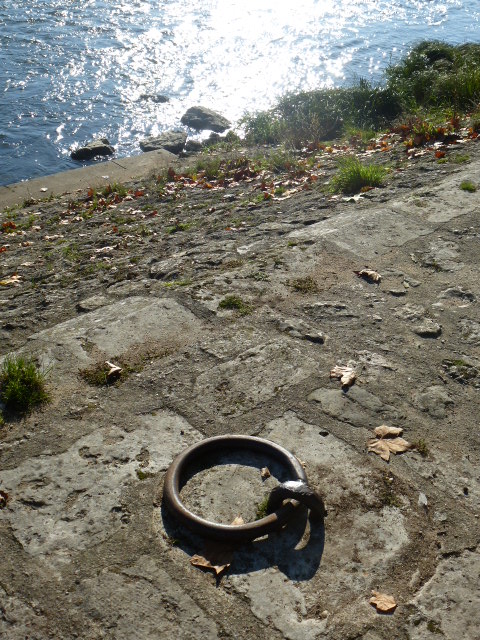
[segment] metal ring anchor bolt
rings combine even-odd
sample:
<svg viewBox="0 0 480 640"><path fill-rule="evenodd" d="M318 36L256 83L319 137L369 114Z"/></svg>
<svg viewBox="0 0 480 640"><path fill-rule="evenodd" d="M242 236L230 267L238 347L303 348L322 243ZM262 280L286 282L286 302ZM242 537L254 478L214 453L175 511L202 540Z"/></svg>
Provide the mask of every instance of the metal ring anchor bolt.
<svg viewBox="0 0 480 640"><path fill-rule="evenodd" d="M322 520L326 512L321 497L309 487L306 474L298 459L286 449L275 443L258 437L238 435L227 435L209 438L189 447L176 458L167 471L164 483L164 500L169 511L184 525L194 532L204 537L217 539L226 542L239 542L250 541L279 529L291 519L301 503L309 508L312 516ZM216 523L199 517L184 506L180 498L180 492L187 469L194 461L210 453L226 452L233 449L244 449L270 456L286 467L293 479L276 486L270 494L267 507L267 516L257 521L236 526ZM284 500L290 500L284 504Z"/></svg>

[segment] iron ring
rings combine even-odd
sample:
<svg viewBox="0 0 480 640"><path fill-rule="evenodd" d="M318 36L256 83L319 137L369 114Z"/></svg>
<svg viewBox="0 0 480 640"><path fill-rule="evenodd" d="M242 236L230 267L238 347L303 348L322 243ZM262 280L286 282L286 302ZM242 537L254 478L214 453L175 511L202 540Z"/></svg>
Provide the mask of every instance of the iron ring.
<svg viewBox="0 0 480 640"><path fill-rule="evenodd" d="M226 435L208 438L189 447L177 456L167 471L164 481L163 498L166 506L175 518L195 533L208 538L212 538L226 542L239 542L250 541L268 534L282 527L291 519L299 505L298 501L288 502L272 513L256 521L239 525L231 525L221 524L201 518L186 508L180 498L180 492L187 468L192 462L211 452L227 451L233 449L245 449L260 453L266 454L274 458L286 467L294 480L307 485L307 476L302 466L296 457L280 445L258 437L239 435Z"/></svg>

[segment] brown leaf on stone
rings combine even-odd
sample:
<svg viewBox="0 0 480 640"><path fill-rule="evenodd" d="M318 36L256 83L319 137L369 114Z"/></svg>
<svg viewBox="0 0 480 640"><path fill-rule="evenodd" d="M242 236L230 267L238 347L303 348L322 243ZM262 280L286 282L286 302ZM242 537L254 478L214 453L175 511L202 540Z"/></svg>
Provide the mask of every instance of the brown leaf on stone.
<svg viewBox="0 0 480 640"><path fill-rule="evenodd" d="M11 276L6 278L6 279L0 281L0 285L5 286L19 286L22 280L21 276L15 273Z"/></svg>
<svg viewBox="0 0 480 640"><path fill-rule="evenodd" d="M398 453L402 453L412 448L412 444L400 437L390 438L371 439L368 443L368 451L373 452L377 454L386 461L389 461L390 457L390 453L396 454Z"/></svg>
<svg viewBox="0 0 480 640"><path fill-rule="evenodd" d="M368 443L368 451L373 452L379 455L384 460L388 462L390 458L390 450L387 441L383 439L371 439Z"/></svg>
<svg viewBox="0 0 480 640"><path fill-rule="evenodd" d="M381 438L393 436L394 437L401 436L403 432L402 428L395 427L391 427L386 425L381 425L375 428L374 432L377 437Z"/></svg>
<svg viewBox="0 0 480 640"><path fill-rule="evenodd" d="M116 380L120 377L122 370L122 368L108 361L105 361L105 366L109 367L109 371L106 373L106 377L108 382L112 382Z"/></svg>
<svg viewBox="0 0 480 640"><path fill-rule="evenodd" d="M3 509L7 504L9 500L9 494L6 492L2 490L0 490L0 509Z"/></svg>
<svg viewBox="0 0 480 640"><path fill-rule="evenodd" d="M201 556L200 554L192 556L190 560L191 564L205 570L213 571L217 577L230 567L233 557L233 551L230 547L216 543L211 542L206 544Z"/></svg>
<svg viewBox="0 0 480 640"><path fill-rule="evenodd" d="M397 605L393 597L376 591L372 591L372 596L369 602L380 612L385 613L392 612L396 609Z"/></svg>
<svg viewBox="0 0 480 640"><path fill-rule="evenodd" d="M373 270L369 269L363 269L359 271L353 271L356 275L365 279L372 282L379 283L381 280L381 275L377 272Z"/></svg>
<svg viewBox="0 0 480 640"><path fill-rule="evenodd" d="M270 471L269 471L268 467L265 467L261 469L261 475L262 479L266 479L270 477L271 475Z"/></svg>
<svg viewBox="0 0 480 640"><path fill-rule="evenodd" d="M239 526L245 524L244 520L241 516L237 516L232 522L231 524L234 526Z"/></svg>
<svg viewBox="0 0 480 640"><path fill-rule="evenodd" d="M330 378L340 379L342 387L350 387L355 381L356 377L356 373L354 369L350 367L336 365L330 372Z"/></svg>

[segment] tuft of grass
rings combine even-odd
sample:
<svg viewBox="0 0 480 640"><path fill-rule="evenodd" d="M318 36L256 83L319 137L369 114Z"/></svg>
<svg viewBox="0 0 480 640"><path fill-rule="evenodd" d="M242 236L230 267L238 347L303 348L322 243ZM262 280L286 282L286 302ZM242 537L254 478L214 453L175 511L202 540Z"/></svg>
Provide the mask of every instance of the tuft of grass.
<svg viewBox="0 0 480 640"><path fill-rule="evenodd" d="M293 280L287 283L297 291L305 294L310 293L314 293L318 291L318 286L315 280L310 276L306 276L306 277Z"/></svg>
<svg viewBox="0 0 480 640"><path fill-rule="evenodd" d="M267 516L267 509L269 496L265 496L265 498L257 505L256 514L255 520L259 520Z"/></svg>
<svg viewBox="0 0 480 640"><path fill-rule="evenodd" d="M184 223L178 222L174 225L166 228L166 233L171 235L172 234L182 231L186 231L193 225L190 223Z"/></svg>
<svg viewBox="0 0 480 640"><path fill-rule="evenodd" d="M245 130L247 142L255 144L277 144L284 143L294 148L299 148L334 138L347 129L380 129L401 114L401 102L397 94L388 87L376 87L362 79L352 87L332 89L321 89L283 96L273 109L255 114L247 114L240 123Z"/></svg>
<svg viewBox="0 0 480 640"><path fill-rule="evenodd" d="M33 360L21 356L17 357L6 357L2 365L0 372L0 399L8 410L23 414L30 412L34 407L40 405L49 401L49 396L45 387L45 373L40 371Z"/></svg>
<svg viewBox="0 0 480 640"><path fill-rule="evenodd" d="M466 154L455 154L455 155L451 157L451 162L452 162L456 164L462 164L470 162L471 158L470 155Z"/></svg>
<svg viewBox="0 0 480 640"><path fill-rule="evenodd" d="M245 302L239 297L235 295L228 295L219 302L218 308L220 309L233 310L237 312L241 315L248 315L253 311L253 307L249 304Z"/></svg>
<svg viewBox="0 0 480 640"><path fill-rule="evenodd" d="M423 458L427 457L429 453L429 450L426 441L423 439L419 439L419 440L413 443L413 447L418 451Z"/></svg>
<svg viewBox="0 0 480 640"><path fill-rule="evenodd" d="M461 182L460 187L461 190L466 191L471 193L476 192L477 188L477 187L472 181L468 180L465 180Z"/></svg>
<svg viewBox="0 0 480 640"><path fill-rule="evenodd" d="M128 194L128 190L126 186L120 183L115 182L105 186L101 193L105 197L106 197L112 194L116 194L120 197L124 197Z"/></svg>
<svg viewBox="0 0 480 640"><path fill-rule="evenodd" d="M332 191L336 193L343 193L347 194L360 192L363 187L374 187L382 185L388 172L385 167L373 164L363 164L356 158L352 156L347 156L339 161L339 172L332 178L330 186Z"/></svg>
<svg viewBox="0 0 480 640"><path fill-rule="evenodd" d="M140 468L136 470L136 474L139 480L142 481L143 481L156 475L150 472L144 471Z"/></svg>

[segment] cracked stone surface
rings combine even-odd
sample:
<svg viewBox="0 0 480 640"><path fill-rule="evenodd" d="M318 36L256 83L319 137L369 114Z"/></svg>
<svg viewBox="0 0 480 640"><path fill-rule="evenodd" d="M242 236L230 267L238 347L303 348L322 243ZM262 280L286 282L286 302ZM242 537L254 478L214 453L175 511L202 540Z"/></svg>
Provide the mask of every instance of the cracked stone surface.
<svg viewBox="0 0 480 640"><path fill-rule="evenodd" d="M52 402L24 416L8 416L0 431L0 636L8 640L165 638L223 640L477 640L479 627L480 435L479 216L479 191L468 195L458 187L464 178L480 182L480 143L470 142L468 164L437 163L432 154L414 158L389 178L389 185L352 200L334 199L315 188L260 203L252 182L223 189L190 189L159 203L145 195L83 218L58 200L18 208L15 219L19 226L34 213L39 224L1 238L0 278L19 272L20 284L0 287L0 355L29 354L48 369L46 379ZM179 525L163 504L163 476L177 454L205 437L234 433L256 435L283 445L301 461L312 487L323 497L328 514L323 523L311 519L303 508L284 529L232 549L231 566L219 577L191 565L190 558L205 551L206 542ZM218 522L252 521L272 488L289 476L279 463L264 456L221 450L190 470L180 494L190 510ZM386 461L366 449L375 427L383 424L400 427L413 448ZM112 385L90 385L80 371L114 359L122 360L126 376ZM372 589L393 596L398 606L392 615L380 615L369 603ZM336 365L352 366L358 377L348 390L329 374ZM378 285L358 278L354 272L369 266L383 276ZM246 306L223 310L218 303L234 295Z"/></svg>

